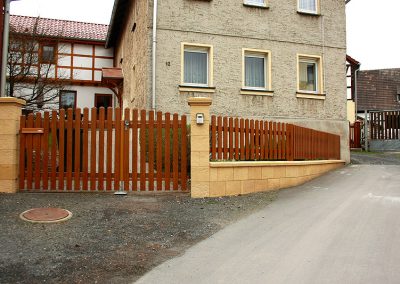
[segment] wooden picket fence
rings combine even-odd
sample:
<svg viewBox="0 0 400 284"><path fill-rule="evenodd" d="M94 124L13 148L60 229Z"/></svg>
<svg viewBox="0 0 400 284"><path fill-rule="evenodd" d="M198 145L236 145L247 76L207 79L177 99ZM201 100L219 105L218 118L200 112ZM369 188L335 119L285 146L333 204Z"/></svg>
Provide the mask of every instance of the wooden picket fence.
<svg viewBox="0 0 400 284"><path fill-rule="evenodd" d="M259 161L284 160L288 161L299 160L340 159L340 136L290 124L278 122L253 120L218 116L212 116L210 128L211 145L210 150L211 156L211 160L226 160Z"/></svg>
<svg viewBox="0 0 400 284"><path fill-rule="evenodd" d="M371 139L384 140L400 139L400 111L378 111L376 112L370 112L370 135Z"/></svg>
<svg viewBox="0 0 400 284"><path fill-rule="evenodd" d="M188 187L188 146L186 116L171 115L171 113L151 112L125 109L123 117L120 109L91 108L89 117L89 109L85 108L82 114L80 109L72 109L32 114L21 117L20 132L20 182L19 186L22 191L115 191L119 190L130 191L186 191Z"/></svg>
<svg viewBox="0 0 400 284"><path fill-rule="evenodd" d="M361 148L361 122L359 121L355 121L353 124L349 123L349 138L350 148L355 149Z"/></svg>

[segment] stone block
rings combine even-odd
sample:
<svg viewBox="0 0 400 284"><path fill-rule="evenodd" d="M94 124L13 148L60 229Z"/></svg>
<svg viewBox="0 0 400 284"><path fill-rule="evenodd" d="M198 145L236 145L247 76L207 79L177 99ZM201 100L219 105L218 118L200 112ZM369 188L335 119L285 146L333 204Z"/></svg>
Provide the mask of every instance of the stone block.
<svg viewBox="0 0 400 284"><path fill-rule="evenodd" d="M288 188L298 185L298 179L296 178L281 178L280 181L280 188Z"/></svg>
<svg viewBox="0 0 400 284"><path fill-rule="evenodd" d="M233 170L233 180L238 181L242 180L246 180L249 179L248 172L249 174L249 168L247 167L235 167Z"/></svg>
<svg viewBox="0 0 400 284"><path fill-rule="evenodd" d="M20 128L19 124L19 120L7 119L9 120L3 119L5 120L0 120L0 135L6 134L11 135L15 135L19 133L19 128Z"/></svg>
<svg viewBox="0 0 400 284"><path fill-rule="evenodd" d="M301 170L301 166L286 166L286 177L297 177L302 175L301 172L302 172Z"/></svg>
<svg viewBox="0 0 400 284"><path fill-rule="evenodd" d="M0 149L3 150L14 150L18 149L18 140L16 135L14 134L0 134ZM0 158L1 160L1 156Z"/></svg>
<svg viewBox="0 0 400 284"><path fill-rule="evenodd" d="M18 163L18 158L17 151L15 150L8 150L0 149L0 165L17 165Z"/></svg>
<svg viewBox="0 0 400 284"><path fill-rule="evenodd" d="M210 168L210 173L209 178L210 176L210 181L218 181L218 168Z"/></svg>
<svg viewBox="0 0 400 284"><path fill-rule="evenodd" d="M256 180L255 183L255 187L254 191L257 192L259 192L268 191L269 187L268 186L268 180L266 179L264 180Z"/></svg>
<svg viewBox="0 0 400 284"><path fill-rule="evenodd" d="M226 182L221 182L216 181L218 182L210 182L210 197L214 197L225 196L226 192Z"/></svg>
<svg viewBox="0 0 400 284"><path fill-rule="evenodd" d="M241 194L246 194L253 193L255 188L255 181L253 180L249 180L245 181L241 181Z"/></svg>
<svg viewBox="0 0 400 284"><path fill-rule="evenodd" d="M17 165L0 165L0 180L13 180L17 178L18 176L18 172Z"/></svg>
<svg viewBox="0 0 400 284"><path fill-rule="evenodd" d="M274 176L274 172L273 167L263 167L262 170L262 179L266 179L273 178Z"/></svg>
<svg viewBox="0 0 400 284"><path fill-rule="evenodd" d="M0 193L16 193L18 190L18 184L17 180L0 180Z"/></svg>
<svg viewBox="0 0 400 284"><path fill-rule="evenodd" d="M209 192L210 187L210 183L208 182L192 182L191 187L191 197L194 198L200 198L209 197L210 191Z"/></svg>
<svg viewBox="0 0 400 284"><path fill-rule="evenodd" d="M230 181L234 180L233 175L233 168L218 168L218 181Z"/></svg>
<svg viewBox="0 0 400 284"><path fill-rule="evenodd" d="M191 139L191 148L193 152L208 152L209 150L209 137L207 136L192 136Z"/></svg>
<svg viewBox="0 0 400 284"><path fill-rule="evenodd" d="M226 184L226 195L230 196L233 195L237 195L241 194L241 181L227 181Z"/></svg>
<svg viewBox="0 0 400 284"><path fill-rule="evenodd" d="M14 120L18 119L21 115L22 114L21 109L20 107L9 105L1 105L0 103L0 121L5 120Z"/></svg>
<svg viewBox="0 0 400 284"><path fill-rule="evenodd" d="M262 177L262 171L261 167L250 167L248 173L249 179L256 180L260 180Z"/></svg>
<svg viewBox="0 0 400 284"><path fill-rule="evenodd" d="M268 179L268 189L273 190L279 189L281 188L280 183L280 178L272 178Z"/></svg>
<svg viewBox="0 0 400 284"><path fill-rule="evenodd" d="M192 173L191 178L192 182L195 181L209 181L209 173L210 175L209 167L193 167L192 169Z"/></svg>
<svg viewBox="0 0 400 284"><path fill-rule="evenodd" d="M286 176L286 167L284 166L275 166L277 167L272 167L273 171L273 178L282 178Z"/></svg>

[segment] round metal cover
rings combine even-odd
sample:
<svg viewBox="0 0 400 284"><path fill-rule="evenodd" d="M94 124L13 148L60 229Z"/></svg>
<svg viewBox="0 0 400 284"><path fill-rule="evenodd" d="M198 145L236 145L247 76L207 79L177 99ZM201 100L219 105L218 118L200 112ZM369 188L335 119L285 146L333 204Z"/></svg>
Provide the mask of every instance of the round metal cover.
<svg viewBox="0 0 400 284"><path fill-rule="evenodd" d="M69 219L72 217L72 213L69 211L65 209L59 208L32 208L34 209L27 210L20 214L20 218L23 220L36 223L52 223L64 221Z"/></svg>

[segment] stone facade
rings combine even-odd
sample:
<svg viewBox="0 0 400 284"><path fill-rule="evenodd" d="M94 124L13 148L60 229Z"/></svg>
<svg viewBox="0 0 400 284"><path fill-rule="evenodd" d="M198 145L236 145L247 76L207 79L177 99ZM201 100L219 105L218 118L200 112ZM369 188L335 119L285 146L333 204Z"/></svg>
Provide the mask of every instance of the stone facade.
<svg viewBox="0 0 400 284"><path fill-rule="evenodd" d="M128 3L125 17L115 44L115 58L116 66L123 68L124 80L124 106L141 109L150 108L150 104L151 100L149 96L151 89L151 31L149 27L151 19L149 17L151 10L148 1L143 1L133 0Z"/></svg>
<svg viewBox="0 0 400 284"><path fill-rule="evenodd" d="M297 1L267 1L268 8L251 7L243 5L243 0L208 1L192 0L163 0L158 3L156 86L156 109L165 112L189 113L187 98L194 96L208 96L212 98L211 114L250 118L277 120L294 123L329 131L342 136L342 159L349 161L347 112L346 105L346 82L345 65L346 53L345 2L340 0L320 0L320 14L314 16L297 12ZM151 108L151 80L152 0L135 21L143 21L146 17L147 32L141 30L136 37L143 36L140 40L129 42L128 39L135 36L130 34L132 23L128 21L121 35L121 39L115 50L126 49L130 54L125 53L123 66L125 79L124 96L132 101L128 106L134 107L143 106ZM213 86L216 90L205 93L198 89L187 91L180 90L181 78L182 54L181 47L182 43L211 45L213 49ZM243 65L242 60L242 52L244 48L270 51L271 64L271 86L272 92L267 95L241 95ZM297 57L299 53L322 57L322 79L324 87L322 91L326 96L315 96L299 98L296 93L297 89ZM128 61L141 57L144 68L138 71L139 62L134 70ZM145 101L139 105L135 100ZM135 9L131 8L128 12L132 14ZM132 1L135 6L140 1ZM134 18L129 15L126 19Z"/></svg>

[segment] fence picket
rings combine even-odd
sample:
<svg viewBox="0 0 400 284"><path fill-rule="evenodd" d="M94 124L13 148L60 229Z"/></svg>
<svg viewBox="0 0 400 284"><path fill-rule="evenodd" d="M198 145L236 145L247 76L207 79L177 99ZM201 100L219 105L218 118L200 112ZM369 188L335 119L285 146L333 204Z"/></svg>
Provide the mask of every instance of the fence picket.
<svg viewBox="0 0 400 284"><path fill-rule="evenodd" d="M43 125L44 132L42 136L42 151L43 155L42 159L43 163L43 173L41 178L42 182L42 189L48 192L49 186L48 170L49 168L49 128L50 116L49 112L45 112L44 114Z"/></svg>
<svg viewBox="0 0 400 284"><path fill-rule="evenodd" d="M163 130L162 123L163 123L162 118L162 112L157 112L156 130L157 134L156 142L157 146L156 159L156 168L157 170L156 174L157 186L157 191L161 191L163 187L162 184L162 164L163 160L162 155L162 146L163 142L162 135L162 128Z"/></svg>
<svg viewBox="0 0 400 284"><path fill-rule="evenodd" d="M173 190L178 190L178 180L179 176L178 169L178 157L179 153L178 132L178 114L174 114L173 117Z"/></svg>
<svg viewBox="0 0 400 284"><path fill-rule="evenodd" d="M132 191L136 191L138 190L138 186L137 181L138 183L138 164L139 160L138 151L138 110L134 108L132 116Z"/></svg>
<svg viewBox="0 0 400 284"><path fill-rule="evenodd" d="M155 148L154 141L154 111L150 111L149 114L148 135L149 154L148 155L148 187L149 191L154 191L154 146Z"/></svg>
<svg viewBox="0 0 400 284"><path fill-rule="evenodd" d="M87 192L88 188L88 172L89 166L88 168L89 160L89 150L88 146L89 140L89 110L88 108L84 108L83 113L83 129L82 138L83 142L82 149L82 190Z"/></svg>
<svg viewBox="0 0 400 284"><path fill-rule="evenodd" d="M108 191L112 190L112 163L113 137L113 109L110 107L108 107L107 110L106 122L107 136L106 160L106 191Z"/></svg>
<svg viewBox="0 0 400 284"><path fill-rule="evenodd" d="M186 117L184 114L181 118L181 146L181 164L180 162L181 168L181 190L186 192L187 188L187 126Z"/></svg>
<svg viewBox="0 0 400 284"><path fill-rule="evenodd" d="M165 172L165 191L169 191L170 189L170 161L170 151L171 143L170 145L171 139L170 132L171 124L170 113L166 112L168 113L165 113L165 166L164 164Z"/></svg>
<svg viewBox="0 0 400 284"><path fill-rule="evenodd" d="M104 107L100 107L99 111L98 128L98 143L99 147L98 152L98 185L97 187L99 191L104 191L104 164L105 132L105 111Z"/></svg>

